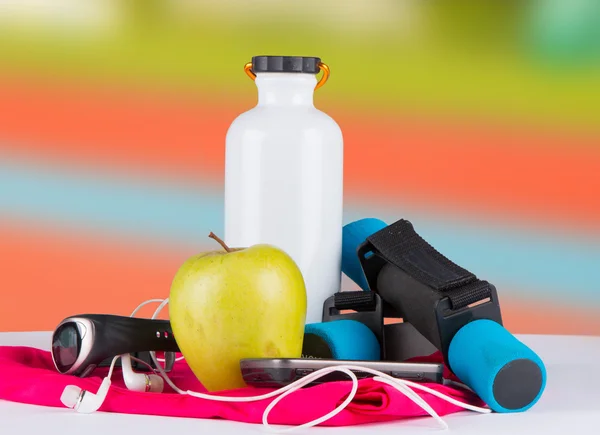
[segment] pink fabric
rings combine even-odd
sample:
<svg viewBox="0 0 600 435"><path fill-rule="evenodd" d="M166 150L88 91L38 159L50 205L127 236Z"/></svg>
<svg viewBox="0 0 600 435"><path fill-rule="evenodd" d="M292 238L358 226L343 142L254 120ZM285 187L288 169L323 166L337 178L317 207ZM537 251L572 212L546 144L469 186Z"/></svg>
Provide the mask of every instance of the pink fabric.
<svg viewBox="0 0 600 435"><path fill-rule="evenodd" d="M65 386L73 384L95 393L108 370L97 369L92 376L85 379L59 374L55 369L49 352L29 347L0 347L0 399L17 402L55 407L65 407L59 400ZM261 423L264 410L273 399L242 403L215 402L177 394L166 385L164 394L131 392L125 388L120 371L115 369L112 379L112 386L100 411L195 418L217 418L250 423ZM354 399L345 410L322 425L342 426L394 420L427 415L422 409L392 387L369 379L359 380L359 389ZM320 417L331 411L347 397L352 385L351 380L328 383L298 390L282 400L269 414L269 424L299 425ZM201 392L205 391L184 361L176 363L170 377L179 388ZM466 403L484 406L478 398L466 391L436 384L426 384L430 387ZM441 416L463 410L430 394L417 391ZM263 394L273 389L248 388L217 393L228 396L251 396ZM428 361L434 360L440 356L432 356Z"/></svg>

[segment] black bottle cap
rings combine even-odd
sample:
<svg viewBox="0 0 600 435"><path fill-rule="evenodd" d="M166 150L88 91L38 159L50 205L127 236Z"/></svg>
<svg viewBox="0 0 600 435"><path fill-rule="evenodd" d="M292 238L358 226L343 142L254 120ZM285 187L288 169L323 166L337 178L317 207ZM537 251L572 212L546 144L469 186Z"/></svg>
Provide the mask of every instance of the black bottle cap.
<svg viewBox="0 0 600 435"><path fill-rule="evenodd" d="M256 56L252 58L252 69L254 73L271 72L299 73L316 74L320 71L319 64L322 60L317 57L276 56Z"/></svg>

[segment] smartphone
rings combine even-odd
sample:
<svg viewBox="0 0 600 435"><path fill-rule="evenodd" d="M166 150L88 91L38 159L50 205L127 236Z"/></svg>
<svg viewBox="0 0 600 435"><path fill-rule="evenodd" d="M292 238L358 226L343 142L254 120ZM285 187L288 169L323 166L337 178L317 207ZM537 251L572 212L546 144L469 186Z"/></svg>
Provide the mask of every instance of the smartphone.
<svg viewBox="0 0 600 435"><path fill-rule="evenodd" d="M342 365L351 365L364 367L382 372L396 378L417 382L443 383L443 365L438 363L412 363L402 362L314 359L305 358L293 359L283 359L258 358L254 359L241 359L240 366L243 378L247 385L256 387L277 388L287 385L300 379L315 371L327 367ZM348 376L341 372L334 372L321 377L308 385L313 385L336 381L351 380ZM358 379L373 377L371 373L356 370L352 370Z"/></svg>

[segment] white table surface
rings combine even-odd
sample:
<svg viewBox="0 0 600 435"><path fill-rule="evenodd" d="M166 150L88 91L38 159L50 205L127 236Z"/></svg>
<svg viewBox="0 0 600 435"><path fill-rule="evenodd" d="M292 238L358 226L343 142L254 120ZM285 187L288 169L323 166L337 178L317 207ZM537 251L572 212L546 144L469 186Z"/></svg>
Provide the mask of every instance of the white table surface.
<svg viewBox="0 0 600 435"><path fill-rule="evenodd" d="M562 336L542 336L526 335L518 337L540 355L547 367L548 379L546 390L539 402L527 412L515 414L477 414L467 411L444 417L450 428L448 432L453 434L494 435L534 434L559 435L600 434L600 337ZM111 413L78 414L68 409L44 407L9 402L0 400L0 434L40 435L62 434L99 435L133 434L148 435L213 434L217 432L224 435L269 433L264 426L226 421L117 414ZM291 433L310 433L334 435L343 434L431 434L443 432L430 416L411 420L337 428L321 427L299 430ZM50 332L35 332L31 333L0 333L0 345L24 345L48 349Z"/></svg>

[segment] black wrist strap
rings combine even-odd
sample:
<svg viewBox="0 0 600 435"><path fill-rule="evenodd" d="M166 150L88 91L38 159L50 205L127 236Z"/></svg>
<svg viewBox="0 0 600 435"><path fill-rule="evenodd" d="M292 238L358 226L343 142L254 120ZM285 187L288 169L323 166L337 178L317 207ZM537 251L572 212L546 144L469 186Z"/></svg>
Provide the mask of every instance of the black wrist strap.
<svg viewBox="0 0 600 435"><path fill-rule="evenodd" d="M413 226L409 221L402 219L367 238L368 242L377 250L379 255L387 261L393 264L418 281L430 287L440 293L440 296L446 296L450 299L453 309L459 309L492 296L489 282L480 280L472 273L457 265L441 254L416 233Z"/></svg>

